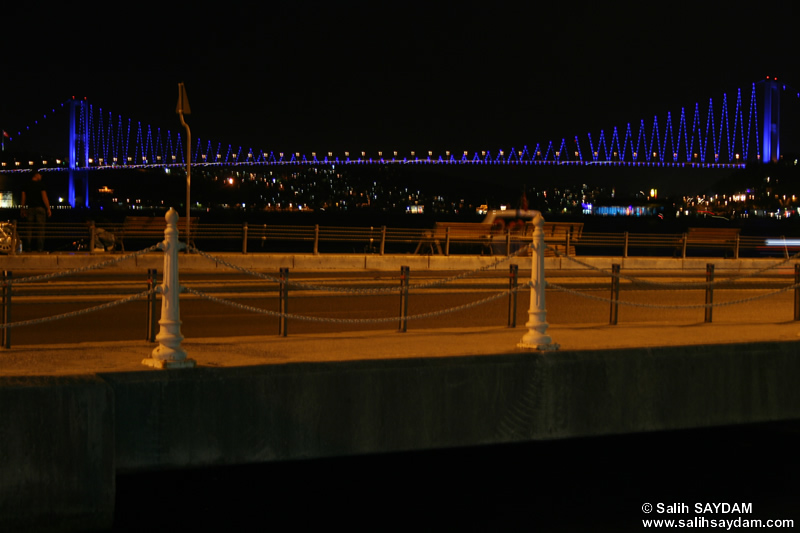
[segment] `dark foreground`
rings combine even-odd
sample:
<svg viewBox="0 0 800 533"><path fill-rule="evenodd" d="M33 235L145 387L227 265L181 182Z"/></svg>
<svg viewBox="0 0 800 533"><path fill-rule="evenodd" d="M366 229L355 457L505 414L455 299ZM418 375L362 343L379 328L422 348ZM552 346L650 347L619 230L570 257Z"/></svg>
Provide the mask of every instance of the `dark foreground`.
<svg viewBox="0 0 800 533"><path fill-rule="evenodd" d="M382 531L643 531L642 519L703 517L708 520L795 519L795 528L800 526L800 458L800 426L796 423L776 423L733 427L381 455L275 463L224 468L118 475L114 532L132 531L199 530L238 531L332 529ZM752 513L694 514L696 503L752 504ZM671 505L685 503L692 512L682 515L644 514L642 505Z"/></svg>

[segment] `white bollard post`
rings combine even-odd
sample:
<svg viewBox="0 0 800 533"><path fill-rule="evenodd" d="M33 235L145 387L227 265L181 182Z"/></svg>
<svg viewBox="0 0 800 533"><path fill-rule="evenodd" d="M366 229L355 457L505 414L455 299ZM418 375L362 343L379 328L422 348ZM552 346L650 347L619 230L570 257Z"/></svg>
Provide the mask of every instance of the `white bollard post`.
<svg viewBox="0 0 800 533"><path fill-rule="evenodd" d="M559 349L559 345L552 342L551 337L545 334L549 326L546 320L544 254L545 247L543 227L544 219L540 213L533 218L534 228L532 242L531 289L531 298L529 312L528 331L518 343L518 347L522 348L552 351Z"/></svg>
<svg viewBox="0 0 800 533"><path fill-rule="evenodd" d="M181 347L182 337L180 330L181 322L180 318L179 299L181 288L178 275L178 251L186 246L178 241L179 232L177 227L178 213L171 207L165 216L166 220L165 239L161 244L164 254L163 282L161 286L162 303L161 316L159 322L160 330L155 339L160 345L153 350L151 357L141 361L144 365L162 369L167 368L191 368L196 366L196 361L187 358L187 354Z"/></svg>

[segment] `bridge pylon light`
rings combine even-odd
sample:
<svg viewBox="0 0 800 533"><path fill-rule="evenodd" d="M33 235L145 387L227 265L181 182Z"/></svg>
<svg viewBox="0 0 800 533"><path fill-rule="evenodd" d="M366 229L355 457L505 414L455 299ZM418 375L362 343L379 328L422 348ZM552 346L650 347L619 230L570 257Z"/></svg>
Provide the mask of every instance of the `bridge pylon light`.
<svg viewBox="0 0 800 533"><path fill-rule="evenodd" d="M78 203L83 203L88 209L89 201L88 169L81 171L81 160L86 168L89 164L89 132L87 116L88 107L84 102L73 97L69 104L70 108L68 166L69 170L68 199L71 207L77 207ZM83 191L83 197L81 202L80 192L76 192L76 179L83 182L83 187L78 187L78 191Z"/></svg>
<svg viewBox="0 0 800 533"><path fill-rule="evenodd" d="M771 81L768 75L767 80L764 84L764 107L762 115L763 119L762 151L764 163L777 162L780 158L780 87L775 77Z"/></svg>

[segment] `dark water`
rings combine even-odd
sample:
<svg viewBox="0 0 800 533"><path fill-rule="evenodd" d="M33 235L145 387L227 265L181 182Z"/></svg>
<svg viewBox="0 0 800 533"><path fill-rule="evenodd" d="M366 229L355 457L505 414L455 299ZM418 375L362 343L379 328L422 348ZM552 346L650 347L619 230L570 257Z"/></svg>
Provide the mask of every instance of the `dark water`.
<svg viewBox="0 0 800 533"><path fill-rule="evenodd" d="M695 515L671 516L642 513L643 503L685 503L693 510L696 503L752 503L752 514L702 515L707 519L794 519L800 525L800 424L777 424L646 434L303 461L118 476L117 485L117 511L113 531L219 530L223 531L335 529L381 531L642 531L642 518L690 518Z"/></svg>

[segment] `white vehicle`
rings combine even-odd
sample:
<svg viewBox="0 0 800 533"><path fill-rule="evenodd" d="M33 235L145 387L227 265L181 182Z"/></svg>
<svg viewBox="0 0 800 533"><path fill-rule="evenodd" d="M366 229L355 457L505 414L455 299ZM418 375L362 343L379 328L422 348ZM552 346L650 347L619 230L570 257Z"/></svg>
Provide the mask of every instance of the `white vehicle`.
<svg viewBox="0 0 800 533"><path fill-rule="evenodd" d="M536 210L527 210L518 209L514 210L489 210L484 218L483 223L492 225L492 233L504 233L509 229L514 233L525 233L532 230L531 224L534 218L542 213Z"/></svg>

